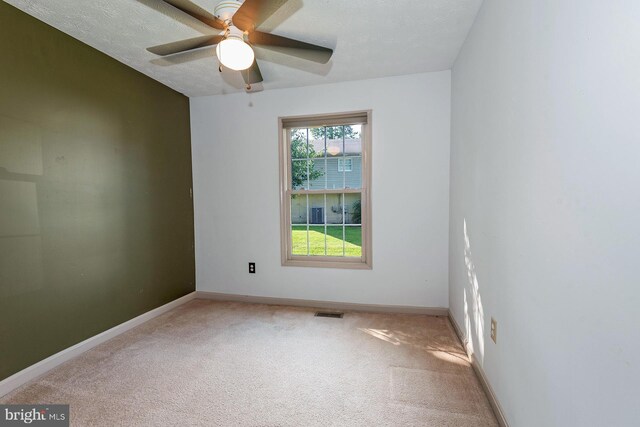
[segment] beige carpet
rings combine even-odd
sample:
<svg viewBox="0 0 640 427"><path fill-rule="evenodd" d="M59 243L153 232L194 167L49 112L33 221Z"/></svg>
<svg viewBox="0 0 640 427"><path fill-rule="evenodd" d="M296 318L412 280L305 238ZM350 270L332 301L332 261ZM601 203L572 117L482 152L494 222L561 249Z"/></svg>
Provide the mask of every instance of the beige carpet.
<svg viewBox="0 0 640 427"><path fill-rule="evenodd" d="M497 426L486 397L447 319L429 316L348 313L341 319L313 317L314 309L194 300L103 344L0 399L0 403L70 403L72 425L133 426Z"/></svg>

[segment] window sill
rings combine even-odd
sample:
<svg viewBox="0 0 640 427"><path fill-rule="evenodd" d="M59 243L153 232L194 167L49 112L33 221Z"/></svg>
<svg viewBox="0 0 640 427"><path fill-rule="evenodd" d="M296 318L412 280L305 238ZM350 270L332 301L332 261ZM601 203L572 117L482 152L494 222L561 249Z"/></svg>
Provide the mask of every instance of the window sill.
<svg viewBox="0 0 640 427"><path fill-rule="evenodd" d="M344 259L340 261L326 258L320 259L308 259L308 257L299 257L283 260L282 265L288 267L301 267L324 268L335 268L361 270L372 270L372 266L370 262L365 262L358 259L350 260Z"/></svg>

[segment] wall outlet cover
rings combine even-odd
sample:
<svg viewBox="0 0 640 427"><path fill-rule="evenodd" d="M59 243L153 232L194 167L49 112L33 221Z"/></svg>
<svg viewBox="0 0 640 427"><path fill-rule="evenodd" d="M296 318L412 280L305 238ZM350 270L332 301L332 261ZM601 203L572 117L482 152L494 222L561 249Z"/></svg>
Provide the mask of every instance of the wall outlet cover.
<svg viewBox="0 0 640 427"><path fill-rule="evenodd" d="M490 332L491 338L495 344L496 342L497 344L497 322L492 316L491 321L491 327Z"/></svg>

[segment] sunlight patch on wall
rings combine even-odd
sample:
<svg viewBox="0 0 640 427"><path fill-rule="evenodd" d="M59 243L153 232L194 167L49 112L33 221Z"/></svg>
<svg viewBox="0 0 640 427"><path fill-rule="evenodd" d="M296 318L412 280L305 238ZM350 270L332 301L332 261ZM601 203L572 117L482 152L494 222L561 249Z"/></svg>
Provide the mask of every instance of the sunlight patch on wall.
<svg viewBox="0 0 640 427"><path fill-rule="evenodd" d="M470 295L471 301L467 301L467 293L464 294L465 316L465 328L467 328L467 333L473 329L469 319L473 319L473 325L478 343L478 350L473 352L482 364L484 356L484 313L476 270L472 255L466 220L466 217L463 221L463 225L465 245L464 254L470 290ZM468 335L468 339L472 344L473 350L473 335ZM471 306L472 313L469 317L468 308L469 303Z"/></svg>

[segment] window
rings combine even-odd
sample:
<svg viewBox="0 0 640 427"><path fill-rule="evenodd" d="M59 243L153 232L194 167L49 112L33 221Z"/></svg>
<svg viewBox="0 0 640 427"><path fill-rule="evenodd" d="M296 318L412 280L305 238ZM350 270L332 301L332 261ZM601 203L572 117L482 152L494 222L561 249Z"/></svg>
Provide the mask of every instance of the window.
<svg viewBox="0 0 640 427"><path fill-rule="evenodd" d="M371 241L371 111L316 116L279 118L280 132L281 238L282 265L345 268L372 268Z"/></svg>
<svg viewBox="0 0 640 427"><path fill-rule="evenodd" d="M353 163L353 159L351 158L339 158L337 159L338 163L338 172L350 172L352 171Z"/></svg>

